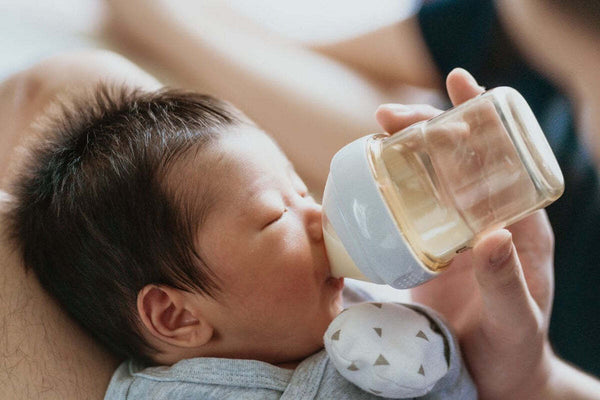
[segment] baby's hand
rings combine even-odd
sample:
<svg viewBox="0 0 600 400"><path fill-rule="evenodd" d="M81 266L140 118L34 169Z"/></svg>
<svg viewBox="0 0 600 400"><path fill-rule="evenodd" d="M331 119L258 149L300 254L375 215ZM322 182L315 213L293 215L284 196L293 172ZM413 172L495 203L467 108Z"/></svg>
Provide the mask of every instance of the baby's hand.
<svg viewBox="0 0 600 400"><path fill-rule="evenodd" d="M410 398L422 396L430 392L437 382L448 373L447 345L437 326L421 313L401 304L393 303L362 303L347 309L338 316L330 325L324 336L325 347L330 358L342 376L369 393L388 398Z"/></svg>

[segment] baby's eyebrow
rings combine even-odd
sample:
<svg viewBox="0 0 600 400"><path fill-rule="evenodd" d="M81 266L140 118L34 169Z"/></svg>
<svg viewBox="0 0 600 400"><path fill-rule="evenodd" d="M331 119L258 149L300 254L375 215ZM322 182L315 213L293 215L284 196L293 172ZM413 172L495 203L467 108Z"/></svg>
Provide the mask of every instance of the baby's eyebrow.
<svg viewBox="0 0 600 400"><path fill-rule="evenodd" d="M250 191L243 201L243 206L238 207L237 217L242 218L249 221L257 218L258 213L259 209L259 204L262 203L256 199L261 197L264 191L259 188L255 188Z"/></svg>

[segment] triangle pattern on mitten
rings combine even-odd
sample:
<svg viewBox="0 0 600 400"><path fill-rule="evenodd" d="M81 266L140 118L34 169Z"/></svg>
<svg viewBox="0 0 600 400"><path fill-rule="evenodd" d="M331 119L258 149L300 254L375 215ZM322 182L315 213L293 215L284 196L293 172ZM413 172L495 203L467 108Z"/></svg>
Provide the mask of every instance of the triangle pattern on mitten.
<svg viewBox="0 0 600 400"><path fill-rule="evenodd" d="M373 365L375 366L380 365L389 365L389 363L385 357L381 354L379 356Z"/></svg>

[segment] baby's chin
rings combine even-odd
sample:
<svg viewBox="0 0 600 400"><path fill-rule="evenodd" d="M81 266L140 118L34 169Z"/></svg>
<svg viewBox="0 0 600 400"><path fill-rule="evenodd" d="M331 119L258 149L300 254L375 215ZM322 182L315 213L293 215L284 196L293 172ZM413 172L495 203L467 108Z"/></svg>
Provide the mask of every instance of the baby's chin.
<svg viewBox="0 0 600 400"><path fill-rule="evenodd" d="M331 287L335 290L340 292L343 290L344 286L344 278L342 277L340 278L330 277L326 279L326 284Z"/></svg>
<svg viewBox="0 0 600 400"><path fill-rule="evenodd" d="M327 283L328 287L333 291L333 295L334 297L332 301L331 308L331 312L332 320L342 311L344 307L343 302L343 298L342 294L344 286L344 278L336 278L330 277L332 278L328 278Z"/></svg>
<svg viewBox="0 0 600 400"><path fill-rule="evenodd" d="M331 300L332 314L334 317L342 311L343 307L342 293L344 286L344 278L328 277L325 283L326 291L331 292L327 295L331 296Z"/></svg>

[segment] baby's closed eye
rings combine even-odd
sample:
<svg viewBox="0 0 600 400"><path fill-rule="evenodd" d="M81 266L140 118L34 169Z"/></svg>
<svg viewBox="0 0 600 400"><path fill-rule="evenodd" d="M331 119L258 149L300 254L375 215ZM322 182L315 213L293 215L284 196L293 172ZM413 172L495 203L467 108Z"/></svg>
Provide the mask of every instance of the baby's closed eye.
<svg viewBox="0 0 600 400"><path fill-rule="evenodd" d="M267 219L267 223L264 225L263 225L262 229L265 229L271 225L279 221L285 214L288 210L287 208L284 208L275 215L268 218Z"/></svg>

